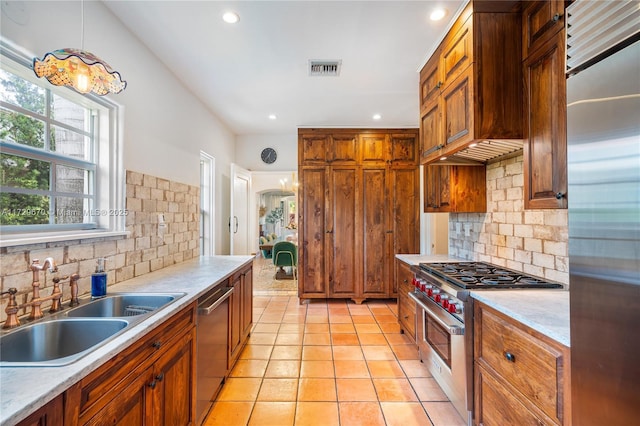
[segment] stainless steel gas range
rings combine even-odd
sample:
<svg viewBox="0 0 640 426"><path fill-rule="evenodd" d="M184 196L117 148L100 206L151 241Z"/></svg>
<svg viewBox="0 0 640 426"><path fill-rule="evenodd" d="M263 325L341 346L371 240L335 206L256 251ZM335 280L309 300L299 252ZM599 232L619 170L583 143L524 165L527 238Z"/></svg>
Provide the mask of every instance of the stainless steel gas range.
<svg viewBox="0 0 640 426"><path fill-rule="evenodd" d="M473 301L469 291L491 291L523 289L563 288L562 284L542 279L513 270L483 262L440 262L415 265L411 268L415 274L413 281L414 291L408 295L416 302L416 337L421 361L426 364L433 377L439 384L457 410L470 426L472 422L473 400Z"/></svg>

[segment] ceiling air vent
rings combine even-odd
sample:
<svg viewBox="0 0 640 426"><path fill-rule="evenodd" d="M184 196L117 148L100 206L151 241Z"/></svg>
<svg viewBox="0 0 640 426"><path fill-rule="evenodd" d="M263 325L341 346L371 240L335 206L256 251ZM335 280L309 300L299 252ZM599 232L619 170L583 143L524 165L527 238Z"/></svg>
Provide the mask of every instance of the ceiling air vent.
<svg viewBox="0 0 640 426"><path fill-rule="evenodd" d="M341 60L309 60L309 76L339 76L341 67Z"/></svg>

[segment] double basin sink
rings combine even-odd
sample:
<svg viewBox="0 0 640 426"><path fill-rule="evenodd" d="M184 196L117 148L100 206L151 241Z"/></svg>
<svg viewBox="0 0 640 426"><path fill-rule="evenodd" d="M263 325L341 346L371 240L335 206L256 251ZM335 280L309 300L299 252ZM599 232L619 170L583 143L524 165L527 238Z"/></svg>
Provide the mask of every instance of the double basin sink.
<svg viewBox="0 0 640 426"><path fill-rule="evenodd" d="M100 299L86 301L79 306L32 324L26 325L0 337L0 367L39 366L62 366L76 361L116 337L127 328L145 319L179 299L185 293L115 293Z"/></svg>

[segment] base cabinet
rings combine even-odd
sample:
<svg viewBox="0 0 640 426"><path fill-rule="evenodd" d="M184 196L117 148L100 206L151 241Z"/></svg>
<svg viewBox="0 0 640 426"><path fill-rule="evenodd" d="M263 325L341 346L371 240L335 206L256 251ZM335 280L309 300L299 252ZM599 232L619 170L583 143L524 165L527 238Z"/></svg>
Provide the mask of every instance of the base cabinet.
<svg viewBox="0 0 640 426"><path fill-rule="evenodd" d="M415 341L416 317L416 302L407 295L415 289L412 284L413 274L408 264L396 258L396 283L398 291L397 295L398 303L398 319L401 328L401 332L410 336L413 341Z"/></svg>
<svg viewBox="0 0 640 426"><path fill-rule="evenodd" d="M159 425L194 424L195 408L195 361L196 349L195 318L196 308L195 303L174 316L158 329L120 353L66 391L64 395L65 402L64 425Z"/></svg>
<svg viewBox="0 0 640 426"><path fill-rule="evenodd" d="M19 421L18 426L57 426L63 424L63 396L60 395L36 411L20 422Z"/></svg>
<svg viewBox="0 0 640 426"><path fill-rule="evenodd" d="M476 302L474 308L475 398L475 424L487 426L518 425L570 425L570 353L568 348L482 303Z"/></svg>

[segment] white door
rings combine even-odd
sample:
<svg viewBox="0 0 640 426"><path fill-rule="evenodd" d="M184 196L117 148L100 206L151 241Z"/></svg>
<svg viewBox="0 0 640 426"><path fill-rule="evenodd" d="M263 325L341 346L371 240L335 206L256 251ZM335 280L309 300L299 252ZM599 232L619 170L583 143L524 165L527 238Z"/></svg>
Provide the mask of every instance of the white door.
<svg viewBox="0 0 640 426"><path fill-rule="evenodd" d="M249 241L249 210L251 187L251 176L250 172L232 163L231 166L231 203L229 223L230 239L230 255L250 255L252 246Z"/></svg>

